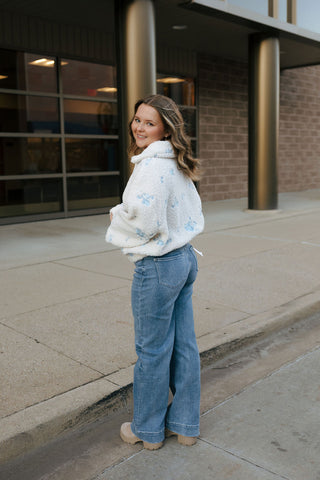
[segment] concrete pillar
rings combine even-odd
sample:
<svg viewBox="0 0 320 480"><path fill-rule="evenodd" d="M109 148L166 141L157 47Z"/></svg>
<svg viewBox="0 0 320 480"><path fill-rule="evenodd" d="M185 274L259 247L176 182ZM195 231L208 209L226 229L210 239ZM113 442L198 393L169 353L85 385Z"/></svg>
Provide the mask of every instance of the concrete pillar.
<svg viewBox="0 0 320 480"><path fill-rule="evenodd" d="M130 168L127 156L127 148L129 139L128 134L128 124L133 114L135 104L137 100L147 95L156 93L156 49L155 26L155 13L153 0L115 0L115 6L117 41L118 87L120 95L119 113L120 125L120 154L122 161L122 172L125 184L130 174Z"/></svg>
<svg viewBox="0 0 320 480"><path fill-rule="evenodd" d="M257 34L252 36L249 41L249 180L248 205L249 209L262 210L268 210L277 209L278 203L277 169L278 153L279 119L280 62L279 40L277 37Z"/></svg>

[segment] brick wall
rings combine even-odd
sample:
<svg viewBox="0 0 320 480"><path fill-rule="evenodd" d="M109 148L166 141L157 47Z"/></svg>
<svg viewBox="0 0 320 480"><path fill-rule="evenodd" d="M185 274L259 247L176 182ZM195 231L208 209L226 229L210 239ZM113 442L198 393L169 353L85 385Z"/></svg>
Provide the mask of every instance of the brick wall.
<svg viewBox="0 0 320 480"><path fill-rule="evenodd" d="M200 184L200 192L203 200L217 200L247 197L248 167L248 95L247 91L248 71L246 64L214 57L200 56L199 62L199 156L202 165L203 177ZM280 82L280 124L279 147L279 192L320 188L320 66L282 71Z"/></svg>
<svg viewBox="0 0 320 480"><path fill-rule="evenodd" d="M203 177L200 183L200 192L203 200L219 200L233 198L239 198L247 196L248 162L248 120L247 65L239 62L235 62L217 58L202 56L199 60L199 157L201 161Z"/></svg>
<svg viewBox="0 0 320 480"><path fill-rule="evenodd" d="M280 95L280 124L279 147L279 191L295 191L320 188L320 66L315 66L289 70L281 72Z"/></svg>

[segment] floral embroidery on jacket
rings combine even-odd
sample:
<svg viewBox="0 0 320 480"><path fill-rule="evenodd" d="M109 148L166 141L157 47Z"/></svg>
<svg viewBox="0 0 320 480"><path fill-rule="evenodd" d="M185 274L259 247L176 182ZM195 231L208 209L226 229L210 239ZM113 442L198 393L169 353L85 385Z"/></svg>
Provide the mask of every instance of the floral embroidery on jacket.
<svg viewBox="0 0 320 480"><path fill-rule="evenodd" d="M141 154L134 156L131 160L134 165L134 169L123 194L123 203L116 205L111 211L113 218L111 224L106 233L106 241L120 247L132 262L136 262L146 256L161 256L190 242L192 238L202 232L204 224L200 197L191 179L186 176L178 167L174 151L169 141L156 141L147 147Z"/></svg>
<svg viewBox="0 0 320 480"><path fill-rule="evenodd" d="M143 194L137 196L137 198L142 200L142 203L147 206L150 206L150 201L154 199L154 196L152 195L148 195L147 193L143 193Z"/></svg>

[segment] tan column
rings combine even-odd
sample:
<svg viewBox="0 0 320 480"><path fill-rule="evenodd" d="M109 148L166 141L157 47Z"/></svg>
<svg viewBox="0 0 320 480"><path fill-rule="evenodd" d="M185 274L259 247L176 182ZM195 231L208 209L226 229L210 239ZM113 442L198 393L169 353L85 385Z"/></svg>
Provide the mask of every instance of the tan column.
<svg viewBox="0 0 320 480"><path fill-rule="evenodd" d="M276 209L278 204L277 179L279 121L279 92L280 86L279 39L275 37L254 35L250 38L249 55L249 194L249 209L264 210Z"/></svg>
<svg viewBox="0 0 320 480"><path fill-rule="evenodd" d="M297 0L287 0L287 20L288 22L293 24L296 25L297 21Z"/></svg>
<svg viewBox="0 0 320 480"><path fill-rule="evenodd" d="M118 85L120 92L119 118L121 123L120 134L122 139L121 150L124 181L125 184L130 174L130 168L127 157L126 152L128 144L128 124L132 116L134 109L134 105L138 99L145 97L147 95L156 93L156 49L155 26L155 15L154 4L152 0L120 0L115 1L117 25L118 79Z"/></svg>
<svg viewBox="0 0 320 480"><path fill-rule="evenodd" d="M269 0L268 9L268 14L269 16L277 19L278 18L279 8L279 0Z"/></svg>

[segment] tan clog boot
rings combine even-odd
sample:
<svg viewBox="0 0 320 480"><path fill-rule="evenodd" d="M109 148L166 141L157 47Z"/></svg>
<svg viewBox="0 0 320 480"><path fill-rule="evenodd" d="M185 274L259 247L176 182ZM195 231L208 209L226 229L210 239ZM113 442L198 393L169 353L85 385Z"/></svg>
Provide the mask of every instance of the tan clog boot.
<svg viewBox="0 0 320 480"><path fill-rule="evenodd" d="M163 442L156 443L152 443L144 441L140 439L132 432L131 428L131 424L130 422L126 422L121 425L120 432L120 436L122 440L126 443L133 444L140 442L143 442L143 445L145 449L152 450L156 450L162 447L163 443Z"/></svg>
<svg viewBox="0 0 320 480"><path fill-rule="evenodd" d="M194 445L197 441L197 437L190 437L181 435L176 433L169 430L166 430L165 435L166 437L177 436L178 442L180 444L186 446L190 446Z"/></svg>

